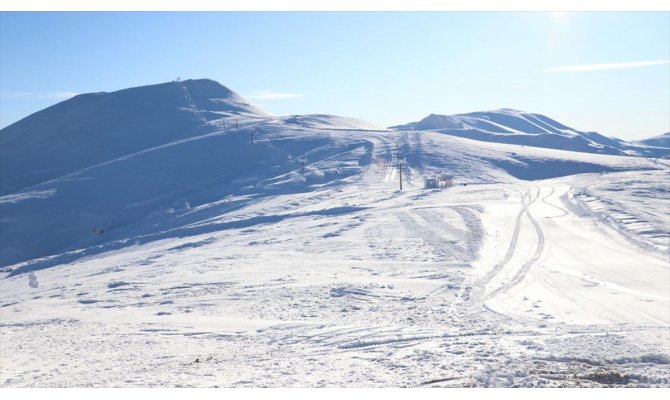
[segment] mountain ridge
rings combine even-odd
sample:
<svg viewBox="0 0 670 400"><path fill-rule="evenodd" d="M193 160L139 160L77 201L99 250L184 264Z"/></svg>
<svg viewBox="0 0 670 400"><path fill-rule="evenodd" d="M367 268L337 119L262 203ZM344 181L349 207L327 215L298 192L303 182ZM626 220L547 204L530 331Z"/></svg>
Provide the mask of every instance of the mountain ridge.
<svg viewBox="0 0 670 400"><path fill-rule="evenodd" d="M27 261L21 271L58 262L54 255L75 259L102 251L177 236L186 236L228 228L231 209L288 194L347 188L358 191L387 190L395 187L395 168L398 156L406 160L403 175L405 187L420 190L426 177L448 173L471 185L544 179L575 174L657 169L663 166L639 157L617 157L474 141L433 132L389 131L357 119L321 114L274 117L244 105L244 98L211 80L163 83L114 92L82 95L56 105L0 131L0 233L0 267ZM545 124L561 129L547 120L536 119L537 131ZM328 212L340 212L352 209L346 204ZM250 222L274 221L264 217Z"/></svg>
<svg viewBox="0 0 670 400"><path fill-rule="evenodd" d="M388 127L395 130L434 131L450 135L482 141L522 145L599 154L657 157L664 157L670 155L670 150L652 146L646 143L627 142L621 139L605 136L593 131L580 131L552 119L544 115L506 108L496 110L475 112L451 115L431 114L419 121Z"/></svg>
<svg viewBox="0 0 670 400"><path fill-rule="evenodd" d="M666 148L670 148L670 132L666 132L666 133L637 141L639 143L649 146Z"/></svg>

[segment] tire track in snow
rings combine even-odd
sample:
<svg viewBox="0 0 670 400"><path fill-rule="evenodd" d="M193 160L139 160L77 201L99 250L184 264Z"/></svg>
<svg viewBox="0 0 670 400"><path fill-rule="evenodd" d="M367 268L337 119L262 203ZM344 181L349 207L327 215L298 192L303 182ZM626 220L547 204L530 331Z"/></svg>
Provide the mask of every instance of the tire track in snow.
<svg viewBox="0 0 670 400"><path fill-rule="evenodd" d="M530 213L528 209L540 196L540 189L536 187L537 191L536 196L532 196L530 190L523 194L522 202L523 206L516 218L514 231L507 251L503 259L499 262L481 279L474 285L484 290L485 286L495 278L512 259L516 250L521 229L521 223L524 216L528 217L535 230L538 239L535 250L531 258L524 263L511 280L503 284L490 293L484 293L482 302L487 300L508 290L522 281L530 269L540 258L544 250L545 243L544 234L540 226Z"/></svg>
<svg viewBox="0 0 670 400"><path fill-rule="evenodd" d="M549 202L546 200L551 196L552 196L555 191L555 186L552 186L549 194L542 198L542 202L552 207L557 209L563 213L560 215L553 216L547 218L553 218L562 217L568 214L568 211L563 208Z"/></svg>
<svg viewBox="0 0 670 400"><path fill-rule="evenodd" d="M540 226L527 209L526 209L524 214L528 217L534 228L538 238L537 245L532 257L524 264L510 282L504 284L494 291L486 296L487 299L509 290L522 281L530 269L540 258L544 250L545 242L544 234Z"/></svg>
<svg viewBox="0 0 670 400"><path fill-rule="evenodd" d="M516 249L520 231L522 217L525 213L527 208L532 202L526 204L526 199L528 196L529 192L527 192L522 196L523 206L517 215L515 221L515 226L509 246L505 255L502 260L495 265L485 276L476 283L479 286L483 287L493 279L504 267L512 258Z"/></svg>

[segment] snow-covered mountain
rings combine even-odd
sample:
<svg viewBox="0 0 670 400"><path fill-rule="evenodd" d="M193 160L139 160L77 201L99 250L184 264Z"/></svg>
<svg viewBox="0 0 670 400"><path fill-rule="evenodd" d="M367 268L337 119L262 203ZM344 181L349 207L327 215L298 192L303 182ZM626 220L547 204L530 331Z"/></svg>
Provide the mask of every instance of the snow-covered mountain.
<svg viewBox="0 0 670 400"><path fill-rule="evenodd" d="M627 142L620 139L607 137L595 132L578 131L545 116L511 109L498 109L500 110L451 115L431 114L420 121L391 127L391 129L404 130L435 131L455 136L463 137L477 140L566 150L601 154L661 157L670 156L670 150L653 146L649 143L636 144Z"/></svg>
<svg viewBox="0 0 670 400"><path fill-rule="evenodd" d="M638 143L648 146L662 148L666 149L670 149L670 132L666 132L666 133L646 139L638 141Z"/></svg>
<svg viewBox="0 0 670 400"><path fill-rule="evenodd" d="M589 153L480 141L424 130L383 131L363 121L330 115L270 116L215 81L199 80L152 85L105 94L86 94L46 109L0 131L0 272L5 273L0 282L0 386L461 386L667 386L670 382L668 234L670 193L666 189L670 166L666 160ZM425 179L451 175L453 187L426 190ZM568 130L539 117L516 125L519 132L532 122L543 129Z"/></svg>
<svg viewBox="0 0 670 400"><path fill-rule="evenodd" d="M231 195L265 196L270 194L310 190L320 186L345 184L347 177L359 175L369 168L381 145L387 153L402 152L409 160L408 178L420 180L420 175L444 170L457 174L469 182L499 182L517 178L538 179L578 173L653 168L645 163L604 157L585 157L577 153L529 149L525 151L517 146L464 145L462 140L442 135L438 141L429 136L400 134L376 129L374 125L357 119L326 115L272 117L216 81L201 79L151 85L112 92L81 95L38 112L0 131L0 189L1 232L0 261L5 265L143 235L179 228L228 209L217 202ZM517 129L567 129L560 124L534 116L534 125L524 118L503 119L504 112L486 126L514 125ZM463 126L463 120L436 117L436 125ZM307 171L304 182L299 173L301 156L306 158ZM180 210L190 216L173 219L171 210ZM483 118L469 117L473 125L483 128ZM204 207L205 213L187 211L189 207Z"/></svg>
<svg viewBox="0 0 670 400"><path fill-rule="evenodd" d="M212 80L200 79L138 87L107 93L82 94L31 115L3 129L0 134L0 195L8 194L41 182L124 156L161 145L199 135L210 131L225 119L231 124L236 120L251 120L268 119L269 115L227 88Z"/></svg>

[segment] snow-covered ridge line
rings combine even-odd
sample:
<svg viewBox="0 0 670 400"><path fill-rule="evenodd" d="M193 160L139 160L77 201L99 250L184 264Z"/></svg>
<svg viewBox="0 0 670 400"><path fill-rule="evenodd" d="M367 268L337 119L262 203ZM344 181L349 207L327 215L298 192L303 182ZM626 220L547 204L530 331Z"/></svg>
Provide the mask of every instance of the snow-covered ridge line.
<svg viewBox="0 0 670 400"><path fill-rule="evenodd" d="M540 114L536 114L510 109L500 109L498 110L452 115L431 114L420 121L391 127L391 129L404 130L435 131L451 135L485 141L568 150L582 152L602 154L642 156L649 157L670 157L670 145L667 140L660 137L647 142L628 142L615 138L606 137L595 132L586 132L576 130Z"/></svg>

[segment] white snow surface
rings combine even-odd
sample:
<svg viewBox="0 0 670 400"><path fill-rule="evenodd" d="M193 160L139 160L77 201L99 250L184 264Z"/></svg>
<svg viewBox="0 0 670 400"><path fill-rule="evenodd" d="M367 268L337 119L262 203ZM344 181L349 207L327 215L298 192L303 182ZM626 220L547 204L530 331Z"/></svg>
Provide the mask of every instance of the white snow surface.
<svg viewBox="0 0 670 400"><path fill-rule="evenodd" d="M397 130L426 130L435 131L450 135L483 141L514 144L600 154L645 156L670 158L670 150L667 144L669 138L665 135L638 142L627 142L620 139L604 136L596 132L580 131L569 127L543 115L505 108L497 110L451 115L432 114L417 122L390 127Z"/></svg>
<svg viewBox="0 0 670 400"><path fill-rule="evenodd" d="M656 147L666 148L670 148L670 132L666 132L666 133L646 139L638 141L639 143L644 145Z"/></svg>
<svg viewBox="0 0 670 400"><path fill-rule="evenodd" d="M68 168L35 177L29 170L8 174L19 189L7 188L0 199L0 253L5 276L0 281L0 385L4 387L120 386L273 387L418 387L511 387L670 386L670 189L670 164L665 160L591 154L469 140L433 132L360 130L331 118L322 126L288 124L284 118L256 115L238 116L238 127L231 127L229 117L211 117L183 135L125 148L125 153L51 162ZM445 173L455 176L455 186L440 190L423 190L424 178ZM398 190L397 158L404 158L403 191Z"/></svg>
<svg viewBox="0 0 670 400"><path fill-rule="evenodd" d="M293 115L281 118L284 123L294 125L298 127L313 129L326 129L349 130L386 130L382 128L366 121L354 118L343 117L325 114L309 114L307 115Z"/></svg>

